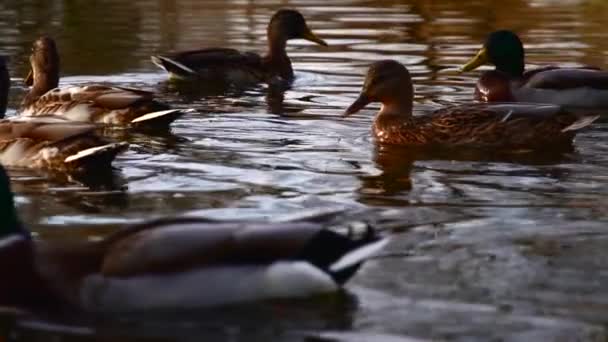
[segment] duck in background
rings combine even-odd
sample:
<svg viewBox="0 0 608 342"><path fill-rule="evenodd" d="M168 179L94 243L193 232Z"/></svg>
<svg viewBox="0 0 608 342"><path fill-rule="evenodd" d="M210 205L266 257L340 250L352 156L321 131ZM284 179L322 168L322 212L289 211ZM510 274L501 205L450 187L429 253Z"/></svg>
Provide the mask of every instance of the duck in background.
<svg viewBox="0 0 608 342"><path fill-rule="evenodd" d="M29 93L24 97L20 116L58 115L72 121L127 127L158 129L166 129L175 120L191 110L171 109L168 105L155 100L155 95L151 92L130 88L114 86L97 85L73 86L58 88L60 69L59 53L54 40L49 37L41 37L33 43L32 53L30 57L31 70L25 81L26 85L31 86Z"/></svg>
<svg viewBox="0 0 608 342"><path fill-rule="evenodd" d="M167 55L152 56L152 62L168 72L171 78L177 79L212 80L217 83L219 79L230 84L253 84L261 82L275 83L277 79L290 83L294 78L293 68L286 51L287 40L301 38L323 46L327 46L326 42L314 34L308 26L302 14L295 10L282 9L276 12L271 19L267 29L268 51L264 56L250 52L244 52L227 48L216 48L179 52Z"/></svg>
<svg viewBox="0 0 608 342"><path fill-rule="evenodd" d="M547 103L582 109L605 109L608 115L608 72L593 67L565 68L550 66L525 71L524 49L521 40L515 33L505 30L492 32L477 55L461 68L462 72L470 71L486 64L495 65L495 70L483 72L476 86L475 96L478 100L486 102L516 102Z"/></svg>
<svg viewBox="0 0 608 342"><path fill-rule="evenodd" d="M67 308L91 312L107 313L146 312L153 310L185 310L277 298L295 298L336 291L355 274L363 262L378 252L388 241L367 225L331 228L311 223L210 223L206 219L188 218L163 219L141 223L124 229L96 242L87 241L77 245L38 241L34 240L18 218L8 177L0 166L0 214L3 219L0 225L0 269L4 275L0 284L0 305L57 311Z"/></svg>
<svg viewBox="0 0 608 342"><path fill-rule="evenodd" d="M3 119L6 111L8 94L10 86L10 79L5 59L0 57L0 120L0 161L1 165L16 167L39 168L63 171L82 171L92 169L109 168L116 155L128 147L128 143L112 143L101 138L95 134L95 125L70 122L60 117L50 116L42 116L29 120L13 120Z"/></svg>
<svg viewBox="0 0 608 342"><path fill-rule="evenodd" d="M498 104L478 103L447 107L426 115L416 116L412 115L414 90L410 74L405 66L393 60L384 60L372 64L369 69L361 92L358 98L345 112L344 117L358 112L371 102L380 102L382 106L373 123L373 133L379 143L415 146L419 147L458 148L477 148L506 151L521 151L556 148L562 146L570 146L575 133L582 128L587 126L599 117L574 114L554 105L506 103Z"/></svg>

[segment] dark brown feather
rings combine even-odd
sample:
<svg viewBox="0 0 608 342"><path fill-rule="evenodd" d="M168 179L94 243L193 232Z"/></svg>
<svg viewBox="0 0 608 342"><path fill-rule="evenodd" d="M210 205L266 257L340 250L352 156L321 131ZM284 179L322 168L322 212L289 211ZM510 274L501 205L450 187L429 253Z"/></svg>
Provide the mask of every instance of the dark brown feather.
<svg viewBox="0 0 608 342"><path fill-rule="evenodd" d="M428 115L406 118L394 116L379 116L374 125L374 132L379 142L390 144L458 147L501 148L499 149L525 149L548 148L570 143L575 132L562 132L562 130L579 119L576 115L563 111L558 106L546 105L536 105L504 104L494 105L479 104L448 107L437 111Z"/></svg>

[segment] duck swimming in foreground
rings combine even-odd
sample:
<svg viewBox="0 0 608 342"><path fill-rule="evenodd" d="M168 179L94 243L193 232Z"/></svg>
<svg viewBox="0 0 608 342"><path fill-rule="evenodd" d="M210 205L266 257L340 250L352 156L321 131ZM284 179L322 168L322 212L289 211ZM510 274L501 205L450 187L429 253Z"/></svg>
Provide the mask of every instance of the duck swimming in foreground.
<svg viewBox="0 0 608 342"><path fill-rule="evenodd" d="M117 154L123 151L128 147L128 143L110 143L96 135L94 125L70 122L60 117L50 116L41 116L36 118L20 121L3 119L5 114L10 83L9 75L4 59L0 57L0 164L7 166L50 169L60 171L81 171L109 167Z"/></svg>
<svg viewBox="0 0 608 342"><path fill-rule="evenodd" d="M547 103L571 107L593 109L599 108L608 110L608 72L589 67L573 68L563 68L551 66L525 71L524 50L522 42L516 34L510 31L502 30L491 33L478 54L460 69L464 72L473 70L484 64L493 64L496 70L483 72L476 85L476 99L487 102L522 102Z"/></svg>
<svg viewBox="0 0 608 342"><path fill-rule="evenodd" d="M295 10L281 9L274 14L267 28L268 52L263 56L250 52L241 52L237 50L226 48L216 48L178 52L173 54L161 56L152 56L152 61L161 68L169 72L170 78L183 79L204 79L216 81L222 80L228 83L236 84L245 83L271 82L277 78L289 82L293 80L294 76L291 62L286 51L287 40L302 38L323 46L327 46L326 42L315 35L307 25L305 20L301 13Z"/></svg>
<svg viewBox="0 0 608 342"><path fill-rule="evenodd" d="M175 120L191 110L172 109L166 104L156 101L153 93L130 88L99 85L73 86L58 88L60 63L58 51L54 40L49 37L41 37L33 44L32 53L30 57L31 70L25 81L31 88L22 103L21 116L58 115L73 121L129 127L154 128L166 128Z"/></svg>
<svg viewBox="0 0 608 342"><path fill-rule="evenodd" d="M576 131L596 120L599 116L579 116L564 110L554 105L526 104L487 104L481 103L448 107L423 116L413 116L413 86L409 71L401 64L392 60L384 60L372 64L368 71L360 96L346 111L344 116L351 115L359 111L371 102L381 102L382 106L374 121L373 132L378 142L388 144L409 145L423 147L454 147L483 148L519 151L534 149L545 149L570 144Z"/></svg>
<svg viewBox="0 0 608 342"><path fill-rule="evenodd" d="M184 310L276 298L294 298L335 291L354 275L363 262L380 250L389 240L380 237L368 225L363 229L354 228L346 234L311 223L213 223L197 218L165 219L138 224L117 232L100 241L72 245L35 241L18 219L7 175L0 167L0 256L0 269L4 275L0 284L0 304L27 308L41 306L48 309L68 308L92 312L108 313L140 312L152 310Z"/></svg>

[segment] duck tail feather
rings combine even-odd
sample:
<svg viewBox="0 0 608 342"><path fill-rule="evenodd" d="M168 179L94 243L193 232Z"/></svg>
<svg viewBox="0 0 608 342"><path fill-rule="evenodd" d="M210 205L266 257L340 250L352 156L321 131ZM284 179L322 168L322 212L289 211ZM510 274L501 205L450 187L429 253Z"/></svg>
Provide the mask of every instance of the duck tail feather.
<svg viewBox="0 0 608 342"><path fill-rule="evenodd" d="M351 222L345 225L332 226L324 228L317 233L300 252L298 259L307 261L319 268L332 277L337 284L342 285L352 277L363 263L372 257L388 243L389 239L381 236L375 228L368 224L363 222Z"/></svg>
<svg viewBox="0 0 608 342"><path fill-rule="evenodd" d="M351 267L358 265L373 257L389 242L389 238L382 238L378 240L364 245L352 250L345 254L338 260L330 265L329 270L331 272L339 272Z"/></svg>
<svg viewBox="0 0 608 342"><path fill-rule="evenodd" d="M575 121L575 122L564 128L563 128L561 132L576 131L588 126L600 117L600 115L596 115L594 116L585 116Z"/></svg>
<svg viewBox="0 0 608 342"><path fill-rule="evenodd" d="M75 164L81 166L87 166L98 167L101 165L106 166L110 166L116 155L124 151L128 148L129 144L125 142L118 143L112 143L104 145L88 148L80 151L65 158L63 162L70 164Z"/></svg>
<svg viewBox="0 0 608 342"><path fill-rule="evenodd" d="M166 110L151 112L143 115L136 118L131 121L131 124L136 126L155 127L164 127L168 126L177 119L187 113L195 112L195 109L170 109Z"/></svg>
<svg viewBox="0 0 608 342"><path fill-rule="evenodd" d="M156 65L162 69L170 73L181 76L193 76L197 73L192 69L170 58L162 56L156 56L151 56L151 61Z"/></svg>

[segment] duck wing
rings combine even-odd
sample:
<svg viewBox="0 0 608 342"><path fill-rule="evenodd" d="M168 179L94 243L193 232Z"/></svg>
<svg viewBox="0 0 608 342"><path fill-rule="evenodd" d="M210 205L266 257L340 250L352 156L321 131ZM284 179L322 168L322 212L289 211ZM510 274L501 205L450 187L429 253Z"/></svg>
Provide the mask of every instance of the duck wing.
<svg viewBox="0 0 608 342"><path fill-rule="evenodd" d="M314 234L321 228L317 225L305 224L259 224L231 223L221 224L195 219L174 219L150 222L109 237L106 241L107 249L101 272L105 276L127 277L138 274L167 272L183 270L195 267L223 264L250 264L269 263L276 260L294 258Z"/></svg>
<svg viewBox="0 0 608 342"><path fill-rule="evenodd" d="M18 139L28 139L36 143L45 142L50 143L54 143L93 132L97 127L89 124L70 122L61 118L49 117L39 117L35 119L19 121L4 120L0 122L0 140L4 141Z"/></svg>
<svg viewBox="0 0 608 342"><path fill-rule="evenodd" d="M608 90L608 71L603 71L598 69L588 68L560 68L551 67L542 69L530 71L524 75L525 85L532 88L547 89L563 90L575 88L588 87L594 89Z"/></svg>
<svg viewBox="0 0 608 342"><path fill-rule="evenodd" d="M118 125L133 125L162 126L166 127L173 121L190 110L169 109L167 105L156 101L154 93L133 88L99 85L60 87L49 91L24 109L21 114L25 116L50 115L59 115L72 121Z"/></svg>
<svg viewBox="0 0 608 342"><path fill-rule="evenodd" d="M263 71L263 62L261 56L255 53L249 52L242 52L234 49L222 48L213 48L211 49L191 50L163 56L151 56L152 60L156 65L170 73L184 77L192 77L202 72L223 70L228 69L246 69L252 71Z"/></svg>
<svg viewBox="0 0 608 342"><path fill-rule="evenodd" d="M352 231L346 234L312 223L212 223L202 219L184 218L155 221L130 228L109 237L104 242L107 247L101 270L102 275L110 277L127 277L144 274L154 274L180 271L204 267L239 265L266 265L279 261L306 261L331 275L336 282L341 283L347 280L365 260L385 244L386 240L379 237L371 227L366 225L363 231L353 235Z"/></svg>
<svg viewBox="0 0 608 342"><path fill-rule="evenodd" d="M57 116L43 116L15 121L4 120L0 122L0 162L7 165L23 167L47 168L65 171L86 169L91 168L96 169L109 167L117 154L125 150L128 145L127 143L110 143L99 137L95 133L96 126L88 124L70 122Z"/></svg>
<svg viewBox="0 0 608 342"><path fill-rule="evenodd" d="M568 111L557 105L518 103L504 103L488 104L480 103L478 104L464 105L445 108L436 112L428 118L428 135L437 141L443 143L447 142L454 145L464 144L490 147L493 146L511 149L545 148L557 145L566 145L570 143L573 136L572 132L587 126L600 117L594 116L579 115Z"/></svg>

